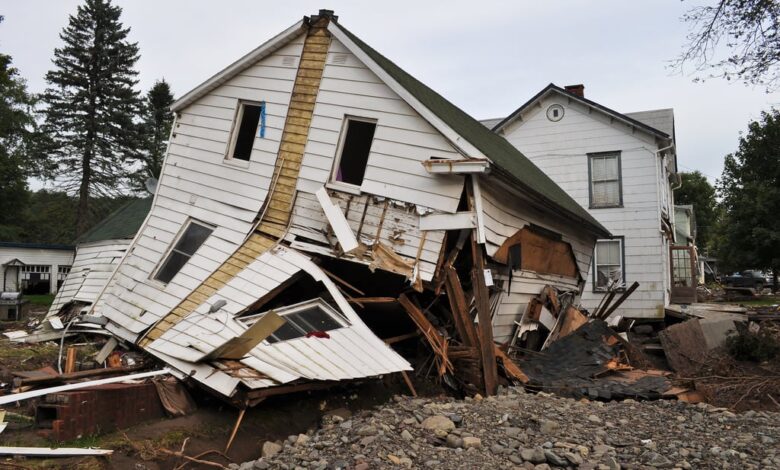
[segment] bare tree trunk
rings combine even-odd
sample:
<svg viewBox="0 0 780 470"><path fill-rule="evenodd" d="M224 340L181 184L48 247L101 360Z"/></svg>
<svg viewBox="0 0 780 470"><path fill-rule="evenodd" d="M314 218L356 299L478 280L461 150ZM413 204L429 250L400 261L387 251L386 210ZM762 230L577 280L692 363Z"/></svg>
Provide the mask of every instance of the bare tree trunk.
<svg viewBox="0 0 780 470"><path fill-rule="evenodd" d="M85 233L88 227L89 203L91 176L91 167L92 153L91 149L87 149L82 159L82 176L79 188L79 196L76 220L76 238Z"/></svg>

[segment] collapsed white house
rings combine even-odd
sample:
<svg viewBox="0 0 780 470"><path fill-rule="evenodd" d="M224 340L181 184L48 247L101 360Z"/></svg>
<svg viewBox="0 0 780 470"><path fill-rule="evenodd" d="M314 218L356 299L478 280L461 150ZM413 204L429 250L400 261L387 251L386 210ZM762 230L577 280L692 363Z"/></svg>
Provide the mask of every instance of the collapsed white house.
<svg viewBox="0 0 780 470"><path fill-rule="evenodd" d="M327 383L410 370L410 363L394 350L386 333L413 317L418 326L433 309L450 309L456 334L460 357L482 368L485 388L494 387L495 361L494 340L508 341L519 323L538 323L523 316L529 301L548 285L571 294L573 303L585 284L595 241L610 233L507 141L492 132L379 54L343 27L332 12L324 10L293 25L180 98L173 106L176 118L160 180L149 215L90 312L108 318L107 330L167 363L180 378L188 378L236 402L251 404L304 383Z"/></svg>

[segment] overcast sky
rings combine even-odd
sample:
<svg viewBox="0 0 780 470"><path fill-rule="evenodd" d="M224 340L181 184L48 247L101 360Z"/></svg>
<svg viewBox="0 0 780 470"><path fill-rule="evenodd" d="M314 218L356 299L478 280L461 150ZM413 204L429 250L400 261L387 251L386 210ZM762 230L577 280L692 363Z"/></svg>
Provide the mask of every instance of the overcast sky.
<svg viewBox="0 0 780 470"><path fill-rule="evenodd" d="M760 112L780 103L780 93L766 94L764 90L715 79L702 84L692 83L690 77L673 75L665 66L679 52L688 28L679 18L695 2L675 0L615 1L392 1L301 1L297 2L174 0L115 1L124 8L122 21L131 28L130 39L140 44L140 86L145 92L159 77L167 79L178 97L299 19L322 8L334 9L342 24L406 70L478 119L504 117L552 81L559 86L584 82L587 97L620 112L674 107L680 170L698 169L713 180L721 175L723 156L736 149L739 134ZM54 48L60 45L59 34L80 0L0 0L0 14L6 17L0 28L0 51L10 54L34 93L45 88L44 74L50 68Z"/></svg>

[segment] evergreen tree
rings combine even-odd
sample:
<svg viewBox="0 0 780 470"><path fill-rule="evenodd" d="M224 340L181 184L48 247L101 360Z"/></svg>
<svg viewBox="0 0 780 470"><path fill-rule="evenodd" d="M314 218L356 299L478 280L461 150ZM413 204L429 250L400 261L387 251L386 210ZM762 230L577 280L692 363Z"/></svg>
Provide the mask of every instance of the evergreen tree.
<svg viewBox="0 0 780 470"><path fill-rule="evenodd" d="M17 240L21 236L23 221L23 209L28 198L27 177L32 172L32 164L35 160L34 149L36 126L33 111L36 99L27 92L25 80L21 78L17 69L11 66L12 60L10 56L0 53L0 240ZM4 19L0 15L0 22Z"/></svg>
<svg viewBox="0 0 780 470"><path fill-rule="evenodd" d="M780 179L780 111L763 112L761 120L750 122L747 135L740 138L738 151L725 157L723 174L718 183L718 192L722 198L723 218L718 235L718 258L722 260L725 266L734 269L750 268L759 269L772 269L776 277L780 272Z"/></svg>
<svg viewBox="0 0 780 470"><path fill-rule="evenodd" d="M132 119L139 114L140 100L135 87L137 81L134 66L139 57L137 43L130 43L127 39L129 28L124 28L120 20L122 8L112 5L111 0L87 0L78 9L60 35L64 45L54 51L54 68L45 75L48 86L43 98L46 105L44 129L54 142L48 155L57 165L54 176L64 189L78 196L76 223L76 235L83 233L89 224L90 198L118 193L127 186L131 166L138 156L139 143L137 127Z"/></svg>
<svg viewBox="0 0 780 470"><path fill-rule="evenodd" d="M143 189L145 181L149 178L159 178L167 148L168 140L173 122L173 114L170 108L174 100L169 84L163 79L156 82L146 95L143 104L143 113L141 127L143 146L141 158L142 166L135 176L134 186L139 189Z"/></svg>

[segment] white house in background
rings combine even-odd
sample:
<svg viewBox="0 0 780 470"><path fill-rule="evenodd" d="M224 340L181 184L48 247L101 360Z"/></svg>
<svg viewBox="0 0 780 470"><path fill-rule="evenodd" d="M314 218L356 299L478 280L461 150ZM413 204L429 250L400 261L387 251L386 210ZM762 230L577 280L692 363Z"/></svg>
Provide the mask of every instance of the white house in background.
<svg viewBox="0 0 780 470"><path fill-rule="evenodd" d="M621 307L619 315L636 318L661 318L674 293L671 275L671 247L674 243L674 212L673 187L679 179L677 175L673 109L666 109L629 113L620 113L584 97L583 84L562 88L551 83L505 119L482 121L521 151L559 185L613 234L612 238L598 240L594 262L582 297L583 305L591 310L600 304L611 278L627 287L637 280L641 285ZM674 251L679 263L688 252Z"/></svg>
<svg viewBox="0 0 780 470"><path fill-rule="evenodd" d="M9 292L22 292L26 294L43 294L56 293L59 287L63 283L69 272L74 259L74 246L51 244L41 244L6 242L0 242L0 291Z"/></svg>
<svg viewBox="0 0 780 470"><path fill-rule="evenodd" d="M398 305L361 304L354 289L338 273L382 298L397 299L408 290L435 292L455 269L444 266L448 257L469 250L477 260L485 253L493 273L489 301L478 306L494 324L484 332L506 342L531 301L549 284L578 297L586 277L596 239L610 236L608 231L514 147L404 71L344 28L326 9L291 26L174 102L176 116L172 136L149 216L92 310L110 320L105 328L168 363L178 377L187 377L225 396L247 395L260 400L269 389L305 382L354 379L408 370L411 365L364 323L395 317L389 327L410 319ZM473 276L488 291L485 271L473 267Z"/></svg>

